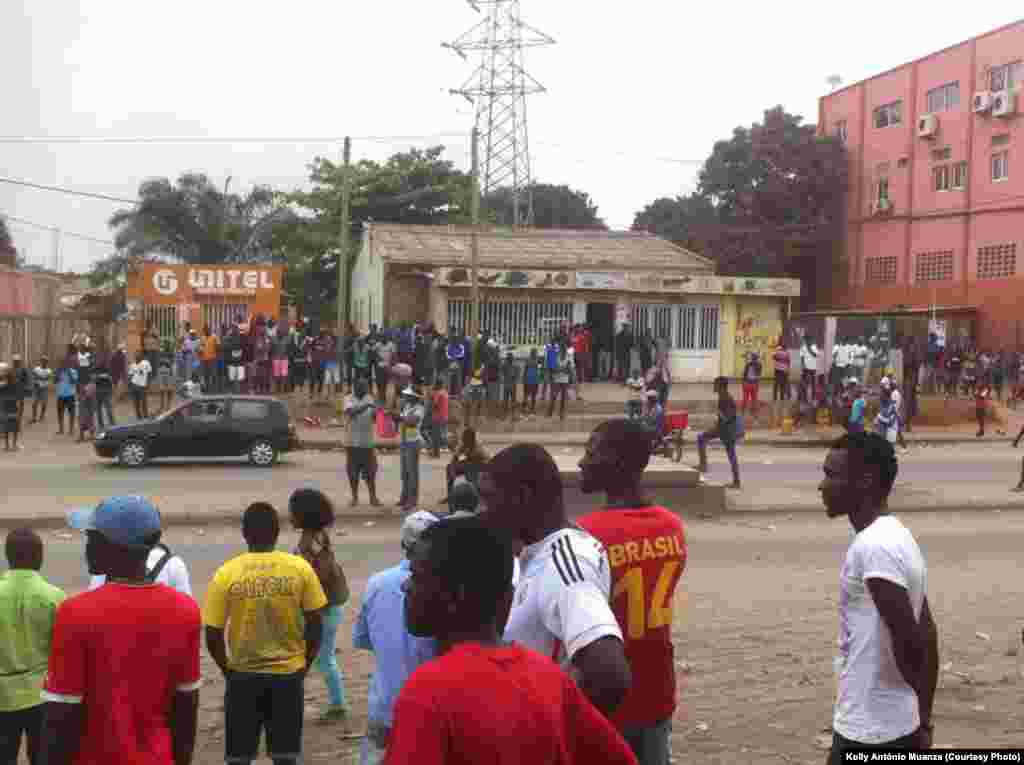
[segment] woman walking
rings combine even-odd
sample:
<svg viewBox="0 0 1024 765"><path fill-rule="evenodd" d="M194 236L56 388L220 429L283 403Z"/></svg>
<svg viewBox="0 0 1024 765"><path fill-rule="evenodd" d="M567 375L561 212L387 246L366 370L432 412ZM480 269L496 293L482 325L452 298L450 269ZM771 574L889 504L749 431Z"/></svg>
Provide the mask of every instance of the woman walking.
<svg viewBox="0 0 1024 765"><path fill-rule="evenodd" d="M335 517L333 505L325 495L318 490L305 488L296 491L290 496L289 507L292 525L302 533L294 553L308 561L316 573L327 597L328 605L323 612L320 650L314 665L324 676L328 692L328 705L321 715L321 722L344 722L349 712L346 704L344 680L336 658L337 632L342 620L343 608L350 596L347 578L335 555L327 529L334 525Z"/></svg>

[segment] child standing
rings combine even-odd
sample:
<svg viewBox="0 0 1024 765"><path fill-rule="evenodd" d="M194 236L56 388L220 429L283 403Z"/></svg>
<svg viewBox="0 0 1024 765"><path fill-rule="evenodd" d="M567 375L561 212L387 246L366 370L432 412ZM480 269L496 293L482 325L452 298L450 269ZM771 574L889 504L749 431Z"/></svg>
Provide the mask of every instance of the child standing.
<svg viewBox="0 0 1024 765"><path fill-rule="evenodd" d="M75 426L76 408L75 392L78 381L78 372L65 361L56 373L56 400L58 424L59 428L58 435L64 435L64 418L66 413L68 417L68 434L73 435Z"/></svg>
<svg viewBox="0 0 1024 765"><path fill-rule="evenodd" d="M431 455L437 459L440 455L440 448L448 446L448 425L450 400L448 392L442 379L438 378L434 383L432 397Z"/></svg>
<svg viewBox="0 0 1024 765"><path fill-rule="evenodd" d="M540 368L540 360L538 356L536 348L532 348L524 370L523 380L524 384L523 413L526 414L528 402L530 407L530 414L535 414L536 410L536 403L541 371Z"/></svg>
<svg viewBox="0 0 1024 765"><path fill-rule="evenodd" d="M626 404L626 414L627 418L633 419L641 417L643 412L644 385L644 381L639 369L633 369L626 383L628 391L628 398Z"/></svg>
<svg viewBox="0 0 1024 765"><path fill-rule="evenodd" d="M50 369L48 358L43 355L38 366L33 369L33 403L31 423L44 422L48 401L48 393L54 370Z"/></svg>
<svg viewBox="0 0 1024 765"><path fill-rule="evenodd" d="M986 412L991 396L991 388L986 380L983 380L977 387L975 394L976 414L979 429L976 435L980 438L985 435L985 420Z"/></svg>
<svg viewBox="0 0 1024 765"><path fill-rule="evenodd" d="M20 430L20 422L18 412L20 394L16 380L16 372L5 364L0 366L0 428L4 432L5 451L18 450L18 438ZM11 442L13 434L13 448Z"/></svg>
<svg viewBox="0 0 1024 765"><path fill-rule="evenodd" d="M155 385L159 398L159 412L163 413L169 409L173 400L174 388L173 353L165 347L158 359L155 380Z"/></svg>
<svg viewBox="0 0 1024 765"><path fill-rule="evenodd" d="M515 413L517 401L517 388L519 372L511 351L509 351L506 356L501 368L501 380L503 393L504 415L508 416Z"/></svg>

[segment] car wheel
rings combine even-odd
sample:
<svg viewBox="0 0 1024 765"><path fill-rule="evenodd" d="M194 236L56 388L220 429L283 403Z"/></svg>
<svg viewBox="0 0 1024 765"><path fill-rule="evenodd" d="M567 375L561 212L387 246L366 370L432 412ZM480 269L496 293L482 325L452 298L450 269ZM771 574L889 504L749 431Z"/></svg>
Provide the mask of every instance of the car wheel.
<svg viewBox="0 0 1024 765"><path fill-rule="evenodd" d="M277 451L269 441L260 439L256 441L250 446L249 453L249 459L250 463L258 467L268 467L273 465L277 459Z"/></svg>
<svg viewBox="0 0 1024 765"><path fill-rule="evenodd" d="M145 465L149 458L148 449L145 443L139 440L131 440L124 443L120 448L118 452L118 458L121 465L127 467L136 468Z"/></svg>

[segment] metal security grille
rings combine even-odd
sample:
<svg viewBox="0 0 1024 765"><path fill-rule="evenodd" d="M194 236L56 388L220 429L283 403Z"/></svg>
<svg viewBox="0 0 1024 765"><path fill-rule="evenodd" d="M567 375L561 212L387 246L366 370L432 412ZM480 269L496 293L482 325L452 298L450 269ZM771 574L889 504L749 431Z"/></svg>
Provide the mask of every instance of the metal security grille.
<svg viewBox="0 0 1024 765"><path fill-rule="evenodd" d="M480 325L505 344L518 345L540 344L547 341L563 322L571 322L573 305L568 303L487 302L480 305ZM471 314L471 301L449 301L448 306L448 330L468 331Z"/></svg>
<svg viewBox="0 0 1024 765"><path fill-rule="evenodd" d="M676 331L673 340L672 348L677 350L700 351L713 351L718 349L719 339L719 307L715 305L685 305L676 307L676 313L674 323Z"/></svg>
<svg viewBox="0 0 1024 765"><path fill-rule="evenodd" d="M670 305L648 304L634 304L631 309L631 321L634 332L638 335L646 333L655 339L665 338L669 340L670 347L677 347L673 336L673 313L674 307Z"/></svg>
<svg viewBox="0 0 1024 765"><path fill-rule="evenodd" d="M178 328L177 307L172 305L146 305L144 310L145 326L154 325L161 340L178 338Z"/></svg>
<svg viewBox="0 0 1024 765"><path fill-rule="evenodd" d="M227 303L223 304L202 304L202 326L209 326L213 333L220 335L222 326L236 322L248 313L248 305L243 303L237 304Z"/></svg>
<svg viewBox="0 0 1024 765"><path fill-rule="evenodd" d="M718 350L719 346L719 307L714 305L700 306L699 345L698 350Z"/></svg>

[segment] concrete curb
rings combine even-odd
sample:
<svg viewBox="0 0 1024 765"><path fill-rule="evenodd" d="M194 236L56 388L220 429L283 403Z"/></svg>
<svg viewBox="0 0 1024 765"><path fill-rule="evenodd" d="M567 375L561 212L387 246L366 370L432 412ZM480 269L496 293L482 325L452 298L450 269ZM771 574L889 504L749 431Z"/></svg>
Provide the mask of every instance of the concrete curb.
<svg viewBox="0 0 1024 765"><path fill-rule="evenodd" d="M979 512L1024 511L1024 494L1010 496L1004 501L991 500L936 504L894 504L889 508L896 514L911 514L935 512ZM719 521L724 519L756 516L824 514L823 506L807 505L765 505L754 508L749 507L735 508L730 500L730 492L726 492L726 509L712 518L706 514L680 513L685 517ZM202 527L239 525L241 513L238 509L206 511L202 514L185 512L163 513L164 528L179 527ZM51 531L64 530L73 535L77 533L67 528L64 515L8 516L0 519L0 530L22 527ZM339 514L336 518L336 527L361 526L367 524L398 527L406 514L388 509L360 514ZM436 510L441 506L428 505L419 509Z"/></svg>
<svg viewBox="0 0 1024 765"><path fill-rule="evenodd" d="M589 434L557 440L548 440L545 433L529 434L525 433L516 438L503 439L482 437L480 442L484 446L502 446L522 442L536 443L550 447L581 447L586 445ZM741 442L740 446L770 446L783 449L794 448L829 448L835 437L809 438L794 437L762 438L756 437L747 437ZM975 437L960 436L944 437L917 437L906 438L907 444L933 446L990 443L1011 444L1014 438L1009 436L996 436L979 439ZM313 439L302 438L301 450L324 452L341 451L347 447L343 440ZM397 449L398 445L386 444L377 448L390 449ZM696 442L696 434L687 440L687 444L693 446Z"/></svg>

